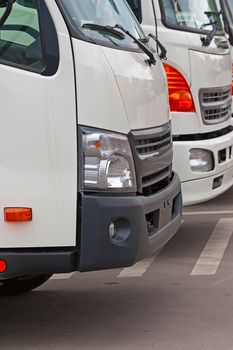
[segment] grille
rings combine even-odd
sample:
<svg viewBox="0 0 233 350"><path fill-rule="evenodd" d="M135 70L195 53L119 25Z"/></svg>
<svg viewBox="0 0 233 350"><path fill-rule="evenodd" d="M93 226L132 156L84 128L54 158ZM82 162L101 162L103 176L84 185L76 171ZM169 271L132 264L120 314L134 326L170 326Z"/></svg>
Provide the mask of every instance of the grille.
<svg viewBox="0 0 233 350"><path fill-rule="evenodd" d="M203 121L206 124L215 124L220 123L225 121L231 117L231 87L228 87L212 89L200 89L200 103Z"/></svg>
<svg viewBox="0 0 233 350"><path fill-rule="evenodd" d="M153 180L146 182L145 179L146 177L143 178L142 189L142 193L144 196L148 196L152 195L157 192L169 185L169 184L172 180L172 173L171 166L149 176L154 179Z"/></svg>
<svg viewBox="0 0 233 350"><path fill-rule="evenodd" d="M137 139L135 140L135 144L136 150L140 159L144 160L148 158L157 157L167 150L171 145L171 135L170 131L162 135L155 137L154 135L150 137L152 138Z"/></svg>
<svg viewBox="0 0 233 350"><path fill-rule="evenodd" d="M228 88L227 90L219 92L211 92L203 93L203 101L204 103L208 103L219 102L227 100L229 98L229 94L230 92Z"/></svg>
<svg viewBox="0 0 233 350"><path fill-rule="evenodd" d="M145 175L142 179L142 187L144 188L153 185L158 178L161 179L161 177L166 177L170 175L170 167L166 167L166 168L159 171L153 174L146 176Z"/></svg>
<svg viewBox="0 0 233 350"><path fill-rule="evenodd" d="M135 159L138 187L139 192L146 196L152 195L170 183L172 176L172 143L170 123L154 129L135 131L131 133L131 143Z"/></svg>

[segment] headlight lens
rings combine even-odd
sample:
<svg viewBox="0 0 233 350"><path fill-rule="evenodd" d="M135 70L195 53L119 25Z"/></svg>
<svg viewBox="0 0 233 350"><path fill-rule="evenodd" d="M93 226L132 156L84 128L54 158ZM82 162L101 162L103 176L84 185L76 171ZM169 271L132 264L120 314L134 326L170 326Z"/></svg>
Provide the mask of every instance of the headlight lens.
<svg viewBox="0 0 233 350"><path fill-rule="evenodd" d="M83 190L91 190L132 191L136 192L136 179L132 154L130 146L127 137L123 135L89 128L81 128L82 146L82 151L83 177L82 186Z"/></svg>
<svg viewBox="0 0 233 350"><path fill-rule="evenodd" d="M194 172L199 172L197 173L204 172L208 172L213 170L214 168L214 160L213 153L209 151L200 149L191 149L190 152L189 158L191 170Z"/></svg>

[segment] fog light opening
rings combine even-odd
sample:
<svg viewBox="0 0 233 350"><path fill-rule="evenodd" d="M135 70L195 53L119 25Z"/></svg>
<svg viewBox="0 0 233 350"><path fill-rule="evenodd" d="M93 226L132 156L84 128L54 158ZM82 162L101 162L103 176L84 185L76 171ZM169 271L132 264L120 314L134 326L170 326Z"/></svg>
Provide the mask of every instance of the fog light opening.
<svg viewBox="0 0 233 350"><path fill-rule="evenodd" d="M223 175L216 178L213 180L213 184L212 188L215 189L216 189L222 186L223 182L223 176Z"/></svg>
<svg viewBox="0 0 233 350"><path fill-rule="evenodd" d="M108 227L108 232L111 243L117 245L123 246L127 245L127 241L129 238L131 234L131 229L129 221L125 218L118 218L116 219L111 221Z"/></svg>
<svg viewBox="0 0 233 350"><path fill-rule="evenodd" d="M115 239L117 236L117 227L115 223L113 222L111 222L109 226L109 233L110 239Z"/></svg>

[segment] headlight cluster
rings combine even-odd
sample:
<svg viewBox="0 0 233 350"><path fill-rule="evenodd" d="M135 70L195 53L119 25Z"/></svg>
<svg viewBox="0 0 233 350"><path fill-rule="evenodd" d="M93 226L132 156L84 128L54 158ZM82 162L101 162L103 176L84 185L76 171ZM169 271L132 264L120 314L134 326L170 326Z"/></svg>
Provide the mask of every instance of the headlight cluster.
<svg viewBox="0 0 233 350"><path fill-rule="evenodd" d="M113 133L85 127L81 128L82 148L82 159L83 169L82 190L109 190L118 192L119 191L131 192L136 191L136 179L132 154L129 142L127 137L121 134Z"/></svg>

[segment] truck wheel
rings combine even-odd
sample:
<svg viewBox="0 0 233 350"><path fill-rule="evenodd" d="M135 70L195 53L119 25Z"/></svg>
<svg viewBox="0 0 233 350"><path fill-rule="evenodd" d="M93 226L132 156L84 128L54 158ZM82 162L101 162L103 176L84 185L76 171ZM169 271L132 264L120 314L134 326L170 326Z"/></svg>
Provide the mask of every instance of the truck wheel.
<svg viewBox="0 0 233 350"><path fill-rule="evenodd" d="M48 280L51 276L52 275L40 275L24 276L0 281L0 296L6 296L22 294L27 292L38 287Z"/></svg>

